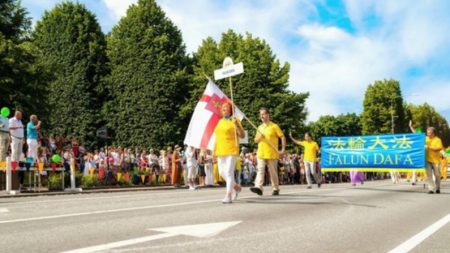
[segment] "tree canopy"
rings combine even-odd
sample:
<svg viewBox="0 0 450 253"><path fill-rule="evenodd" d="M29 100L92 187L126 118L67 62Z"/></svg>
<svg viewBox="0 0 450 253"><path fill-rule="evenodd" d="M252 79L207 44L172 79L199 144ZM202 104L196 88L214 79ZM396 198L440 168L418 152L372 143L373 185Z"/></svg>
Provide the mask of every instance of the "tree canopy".
<svg viewBox="0 0 450 253"><path fill-rule="evenodd" d="M81 4L68 2L58 4L51 10L44 13L42 20L38 21L32 36L34 45L37 47L39 55L39 66L50 71L48 87L48 102L50 110L48 117L48 124L54 134L73 135L80 139L89 147L96 143L95 134L97 127L102 123L102 118L99 113L104 100L104 92L102 86L102 80L108 72L107 65L105 38L94 15Z"/></svg>
<svg viewBox="0 0 450 253"><path fill-rule="evenodd" d="M372 134L395 133L403 132L407 131L407 119L405 116L405 112L402 95L399 82L395 80L389 79L391 80L376 81L372 84L369 85L366 91L363 103L363 112L361 116L362 134Z"/></svg>
<svg viewBox="0 0 450 253"><path fill-rule="evenodd" d="M309 124L308 127L310 133L316 141L320 143L320 138L323 136L350 136L361 135L361 120L360 116L354 113L350 113L346 114L342 114L337 116L328 115L320 117L318 120Z"/></svg>
<svg viewBox="0 0 450 253"><path fill-rule="evenodd" d="M3 0L0 6L0 105L1 107L5 106L15 110L23 110L27 116L29 112L40 113L45 111L45 98L46 90L43 81L46 75L46 70L36 67L36 49L28 40L31 21L27 15L27 11L20 5L20 1L12 0Z"/></svg>
<svg viewBox="0 0 450 253"><path fill-rule="evenodd" d="M184 104L187 94L188 76L186 72L188 60L180 31L166 16L160 7L152 0L141 0L136 4L130 6L126 14L112 30L111 34L108 38L108 56L111 62L111 75L109 81L109 90L111 99L105 108L105 112L109 117L109 126L115 130L115 143L121 145L147 147L145 146L161 147L167 144L171 144L181 141L185 126L180 117L180 106Z"/></svg>
<svg viewBox="0 0 450 253"><path fill-rule="evenodd" d="M419 128L425 133L427 127L433 127L436 129L436 133L442 140L444 145L446 146L450 145L450 130L449 125L446 119L436 111L433 107L426 103L420 105L407 104L407 109L411 114L413 125L416 129Z"/></svg>

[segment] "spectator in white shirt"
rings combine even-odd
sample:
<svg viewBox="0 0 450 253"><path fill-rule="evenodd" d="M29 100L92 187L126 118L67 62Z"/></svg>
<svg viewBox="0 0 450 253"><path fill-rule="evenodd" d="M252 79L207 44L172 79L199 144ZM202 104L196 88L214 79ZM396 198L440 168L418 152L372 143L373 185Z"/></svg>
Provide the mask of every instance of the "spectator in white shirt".
<svg viewBox="0 0 450 253"><path fill-rule="evenodd" d="M9 120L9 128L12 142L11 143L11 161L19 161L21 153L23 153L23 147L24 131L24 127L21 120L22 118L22 114L20 111L16 111L14 117Z"/></svg>

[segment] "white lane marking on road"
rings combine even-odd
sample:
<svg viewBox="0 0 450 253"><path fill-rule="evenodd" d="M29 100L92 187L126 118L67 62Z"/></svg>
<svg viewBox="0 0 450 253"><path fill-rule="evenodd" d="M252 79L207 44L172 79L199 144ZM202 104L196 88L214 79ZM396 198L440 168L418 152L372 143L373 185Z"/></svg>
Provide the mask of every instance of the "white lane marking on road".
<svg viewBox="0 0 450 253"><path fill-rule="evenodd" d="M156 205L144 206L127 208L106 210L95 211L67 214L48 216L34 217L30 218L26 218L7 220L0 221L0 224L16 223L23 222L36 221L53 219L62 218L82 216L98 214L102 214L132 211L150 209L168 207L172 207L190 205L209 203L221 201L217 198L218 199L212 199L206 200L185 202ZM331 188L327 189L308 190L309 193L318 192L330 191L334 191L337 189ZM254 198L258 196L252 194L248 196L244 197L239 197L239 199L243 199ZM291 192L285 192L284 194L306 193L305 192L293 191ZM308 197L308 194L304 195Z"/></svg>
<svg viewBox="0 0 450 253"><path fill-rule="evenodd" d="M165 234L160 234L156 235L143 237L127 240L111 243L95 246L68 251L62 252L63 253L87 253L94 252L111 249L114 248L122 247L131 245L136 244L147 242L154 240L171 237L175 235L173 235L168 233L163 233Z"/></svg>
<svg viewBox="0 0 450 253"><path fill-rule="evenodd" d="M141 243L148 242L154 240L176 236L183 235L201 238L210 237L214 236L227 229L242 222L240 221L234 221L230 222L213 223L205 224L181 226L168 227L149 229L154 231L163 232L163 234L154 235L115 242L82 248L63 252L61 253L89 253L117 248Z"/></svg>
<svg viewBox="0 0 450 253"><path fill-rule="evenodd" d="M408 240L403 243L397 247L388 252L389 253L406 253L413 249L414 248L430 236L448 223L450 222L450 214L449 214L439 220Z"/></svg>
<svg viewBox="0 0 450 253"><path fill-rule="evenodd" d="M7 204L9 205L23 204L22 205L41 203L52 203L77 201L86 200L96 200L107 199L126 198L147 197L156 193L153 190L153 194L150 194L150 192L146 193L132 194L124 195L112 196L92 197L79 198L61 199L45 200L29 201L13 202ZM170 195L176 192L172 190L170 194L166 192L164 193L158 193L158 196ZM181 192L179 191L175 191L179 194ZM110 194L108 193L99 193L102 194ZM0 203L1 205L1 200Z"/></svg>
<svg viewBox="0 0 450 253"><path fill-rule="evenodd" d="M209 199L211 200L196 201L176 203L167 204L159 205L155 205L136 207L118 209L106 210L86 212L58 215L50 216L46 216L27 218L8 220L0 221L0 224L15 223L22 222L35 221L62 218L81 216L99 214L113 213L131 211L149 209L165 207L172 207L188 205L200 204L213 202L217 202L219 199Z"/></svg>
<svg viewBox="0 0 450 253"><path fill-rule="evenodd" d="M6 208L0 208L0 213L7 213L10 211Z"/></svg>
<svg viewBox="0 0 450 253"><path fill-rule="evenodd" d="M27 199L20 199L25 201L15 202L11 202L7 205L26 205L40 203L50 203L67 202L87 200L115 199L118 198L128 198L145 197L156 194L159 196L178 194L188 193L190 192L179 190L170 190L170 192L161 191L148 191L145 193L141 193L122 195L111 196L91 197L78 198L74 196L73 198L67 199L58 199L46 200L26 201ZM354 189L345 184L338 185L333 185L337 187L330 189ZM375 185L370 187L375 187L391 186L390 184L388 185ZM94 194L114 194L112 193L91 193ZM53 196L56 197L67 197L63 195L61 196ZM325 188L324 190L330 190ZM0 199L0 204L2 204L1 201ZM221 189L216 189L219 190Z"/></svg>

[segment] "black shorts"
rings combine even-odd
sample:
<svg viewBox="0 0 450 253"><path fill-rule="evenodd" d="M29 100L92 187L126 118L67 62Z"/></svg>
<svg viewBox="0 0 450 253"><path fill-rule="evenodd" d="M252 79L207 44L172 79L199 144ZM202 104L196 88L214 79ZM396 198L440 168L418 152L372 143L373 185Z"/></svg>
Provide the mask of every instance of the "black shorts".
<svg viewBox="0 0 450 253"><path fill-rule="evenodd" d="M199 176L201 177L205 177L206 175L205 170L205 166L203 165L199 165Z"/></svg>

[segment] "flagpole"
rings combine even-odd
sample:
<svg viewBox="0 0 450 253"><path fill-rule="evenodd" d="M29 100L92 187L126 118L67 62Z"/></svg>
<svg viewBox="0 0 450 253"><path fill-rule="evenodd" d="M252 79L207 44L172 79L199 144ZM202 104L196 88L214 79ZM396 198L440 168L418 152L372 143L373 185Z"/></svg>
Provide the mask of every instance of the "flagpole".
<svg viewBox="0 0 450 253"><path fill-rule="evenodd" d="M231 104L233 117L235 117L235 112L234 99L233 95L232 80L230 76L229 79L229 84L230 90ZM237 137L237 126L235 126L235 142L236 146L240 146L239 145Z"/></svg>
<svg viewBox="0 0 450 253"><path fill-rule="evenodd" d="M258 127L256 127L256 126L244 113L244 119L246 119L255 130L265 139L266 139L262 132L260 131ZM278 149L268 140L265 142L268 143L273 149L279 153Z"/></svg>
<svg viewBox="0 0 450 253"><path fill-rule="evenodd" d="M235 111L234 98L233 96L232 81L230 76L229 78L230 94L232 103L232 107L233 115L235 115ZM244 119L246 119L255 130L265 139L264 135L263 134L253 122L244 114L243 115ZM277 148L269 141L266 142L273 148L273 149L279 153ZM210 81L211 81L211 78L205 73L203 73L206 78ZM235 135L236 137L237 133L235 128ZM237 138L235 137L236 143L237 145Z"/></svg>

